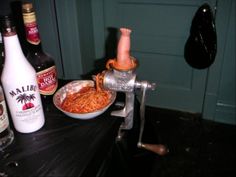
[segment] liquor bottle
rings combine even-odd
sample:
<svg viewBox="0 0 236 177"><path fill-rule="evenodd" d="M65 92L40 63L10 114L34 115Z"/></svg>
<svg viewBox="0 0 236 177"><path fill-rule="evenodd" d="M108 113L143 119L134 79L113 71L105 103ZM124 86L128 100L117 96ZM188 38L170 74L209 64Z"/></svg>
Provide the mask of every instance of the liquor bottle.
<svg viewBox="0 0 236 177"><path fill-rule="evenodd" d="M4 44L5 53L5 60L3 69L1 77L2 84L7 102L11 115L15 129L19 132L24 133L30 133L39 130L43 126L45 121L43 109L40 95L37 82L35 69L31 65L23 54L14 23L11 16L4 16L4 19L2 21L2 32Z"/></svg>
<svg viewBox="0 0 236 177"><path fill-rule="evenodd" d="M10 127L10 125L8 115L7 109L5 101L4 95L1 84L0 86L0 151L4 149L12 143L14 139L14 134Z"/></svg>
<svg viewBox="0 0 236 177"><path fill-rule="evenodd" d="M56 66L53 58L48 54L43 51L39 32L37 24L35 11L33 8L33 4L28 2L24 2L22 5L22 12L25 29L26 35L28 52L27 56L26 56L28 60L35 69L37 74L37 81L39 86L39 90L43 100L46 101L50 101L58 86L58 82Z"/></svg>
<svg viewBox="0 0 236 177"><path fill-rule="evenodd" d="M3 90L1 84L0 85L0 151L4 149L12 143L14 139L14 134L10 127L8 115L7 109L4 96ZM0 34L0 56L1 70L2 72L3 56L4 58L3 51L3 43L1 33Z"/></svg>

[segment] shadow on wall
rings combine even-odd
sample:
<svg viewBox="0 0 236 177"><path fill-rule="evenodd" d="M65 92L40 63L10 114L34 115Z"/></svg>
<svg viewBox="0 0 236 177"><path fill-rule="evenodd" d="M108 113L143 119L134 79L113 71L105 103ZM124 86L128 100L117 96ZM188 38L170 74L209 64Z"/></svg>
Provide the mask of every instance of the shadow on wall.
<svg viewBox="0 0 236 177"><path fill-rule="evenodd" d="M22 11L22 2L20 1L12 1L10 4L13 17L15 21L17 32L22 48L22 49L25 55L27 52L27 44L25 32L23 20Z"/></svg>
<svg viewBox="0 0 236 177"><path fill-rule="evenodd" d="M118 37L118 33L119 29L112 27L107 27L108 35L105 42L105 56L103 58L97 59L95 60L94 65L94 69L88 73L87 73L81 77L84 79L91 79L91 76L101 72L106 69L106 63L108 60L109 59L116 58L117 50Z"/></svg>

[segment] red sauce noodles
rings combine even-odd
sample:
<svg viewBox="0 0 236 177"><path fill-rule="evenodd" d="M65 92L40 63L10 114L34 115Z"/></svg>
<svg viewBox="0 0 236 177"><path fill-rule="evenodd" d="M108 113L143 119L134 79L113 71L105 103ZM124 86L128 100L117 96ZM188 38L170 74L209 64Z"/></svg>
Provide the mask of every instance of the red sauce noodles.
<svg viewBox="0 0 236 177"><path fill-rule="evenodd" d="M97 110L101 109L105 107L109 104L111 97L111 93L108 91L101 89L96 89L93 87L88 86L83 88L80 91L72 94L67 95L63 102L62 101L61 108L64 110L68 112L75 113L86 113L93 112Z"/></svg>

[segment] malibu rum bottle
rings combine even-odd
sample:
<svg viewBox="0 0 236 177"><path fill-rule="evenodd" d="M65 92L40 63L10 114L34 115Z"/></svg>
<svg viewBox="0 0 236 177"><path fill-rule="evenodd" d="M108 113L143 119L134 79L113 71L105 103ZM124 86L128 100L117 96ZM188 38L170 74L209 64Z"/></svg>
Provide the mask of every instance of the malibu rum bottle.
<svg viewBox="0 0 236 177"><path fill-rule="evenodd" d="M57 72L55 63L53 58L49 55L44 52L42 48L39 32L36 20L36 16L32 3L26 2L22 4L22 11L24 24L25 28L26 36L28 46L28 51L27 58L28 60L35 69L37 74L37 80L39 88L40 93L44 101L47 101L52 100L52 97L58 86Z"/></svg>
<svg viewBox="0 0 236 177"><path fill-rule="evenodd" d="M3 34L5 60L3 69L1 77L2 84L7 102L11 115L15 129L19 132L24 133L30 133L38 130L44 125L45 121L43 109L40 95L36 78L36 74L35 70L28 61L25 57L22 51L16 31L16 29L12 19L10 16L4 16L4 18L2 21L2 36Z"/></svg>

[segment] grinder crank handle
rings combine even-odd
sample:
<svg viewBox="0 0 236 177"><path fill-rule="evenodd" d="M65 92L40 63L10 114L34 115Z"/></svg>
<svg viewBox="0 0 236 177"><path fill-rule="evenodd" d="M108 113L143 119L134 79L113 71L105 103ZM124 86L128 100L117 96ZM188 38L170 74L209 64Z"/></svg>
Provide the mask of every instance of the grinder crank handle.
<svg viewBox="0 0 236 177"><path fill-rule="evenodd" d="M147 88L153 89L154 90L155 85L152 85L147 82L147 81L142 81L142 83L140 83L141 91L142 91L142 95L140 109L140 126L139 139L137 145L138 148L142 148L153 152L159 155L164 155L168 153L168 150L165 146L161 144L148 144L142 143L142 137L144 129L145 119L145 104L146 92Z"/></svg>
<svg viewBox="0 0 236 177"><path fill-rule="evenodd" d="M157 154L162 156L167 154L169 151L166 147L167 146L165 146L161 144L147 144L142 143L138 144L138 147L141 148L151 151Z"/></svg>

